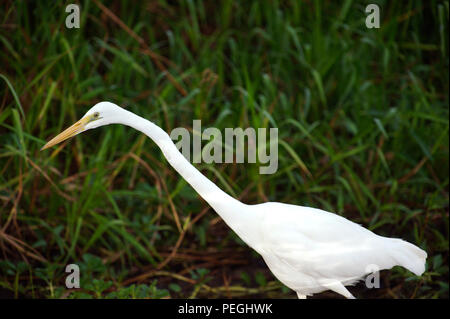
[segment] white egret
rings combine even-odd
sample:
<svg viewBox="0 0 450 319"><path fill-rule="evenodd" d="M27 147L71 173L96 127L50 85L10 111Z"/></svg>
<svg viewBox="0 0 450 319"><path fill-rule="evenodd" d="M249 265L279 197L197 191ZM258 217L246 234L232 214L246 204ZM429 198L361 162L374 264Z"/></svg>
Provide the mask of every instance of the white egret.
<svg viewBox="0 0 450 319"><path fill-rule="evenodd" d="M157 144L170 164L222 218L229 227L247 244L261 255L272 272L283 284L295 291L300 299L327 290L331 290L348 298L354 298L345 286L353 284L375 270L389 269L397 265L402 266L419 276L424 272L427 253L416 246L401 239L382 237L361 226L338 215L318 209L274 202L251 205L245 204L228 195L193 166L179 151L167 133L155 124L110 102L101 102L94 106L77 122L48 142L42 149L48 148L84 131L110 124L124 124L144 133Z"/></svg>

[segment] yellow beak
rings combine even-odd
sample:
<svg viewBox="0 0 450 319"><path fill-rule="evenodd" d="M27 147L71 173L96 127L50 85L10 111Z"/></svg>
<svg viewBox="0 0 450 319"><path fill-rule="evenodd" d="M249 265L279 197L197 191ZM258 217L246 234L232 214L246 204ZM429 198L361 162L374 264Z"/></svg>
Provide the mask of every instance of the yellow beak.
<svg viewBox="0 0 450 319"><path fill-rule="evenodd" d="M84 130L86 124L90 121L90 117L84 117L65 130L49 141L41 148L41 151L53 146L63 141L80 133Z"/></svg>

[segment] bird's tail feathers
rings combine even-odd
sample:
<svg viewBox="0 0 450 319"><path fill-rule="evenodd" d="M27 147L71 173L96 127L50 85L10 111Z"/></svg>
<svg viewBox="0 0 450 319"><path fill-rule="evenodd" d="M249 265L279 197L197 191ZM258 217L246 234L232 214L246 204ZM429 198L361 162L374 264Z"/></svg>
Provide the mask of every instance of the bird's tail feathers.
<svg viewBox="0 0 450 319"><path fill-rule="evenodd" d="M425 270L425 263L427 256L426 252L420 248L410 243L400 239L391 239L392 241L390 244L390 249L392 252L392 257L396 260L397 264L407 269L415 274L415 275L420 276Z"/></svg>

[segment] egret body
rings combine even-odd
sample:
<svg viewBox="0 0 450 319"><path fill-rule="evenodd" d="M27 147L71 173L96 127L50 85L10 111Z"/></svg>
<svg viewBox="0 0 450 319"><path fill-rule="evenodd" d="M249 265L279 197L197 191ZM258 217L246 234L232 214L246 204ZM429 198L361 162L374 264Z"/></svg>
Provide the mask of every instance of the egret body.
<svg viewBox="0 0 450 319"><path fill-rule="evenodd" d="M170 164L222 218L229 227L248 245L260 254L273 274L284 284L295 291L300 299L329 289L348 298L355 298L344 286L353 284L373 271L374 267L379 270L388 269L399 264L417 275L421 275L425 271L426 252L416 246L401 239L382 237L359 225L338 215L318 209L274 202L251 205L245 204L228 195L193 166L179 151L167 133L155 124L110 102L101 102L92 107L80 120L48 142L42 149L48 148L84 131L109 124L121 124L129 126L145 134L157 144Z"/></svg>

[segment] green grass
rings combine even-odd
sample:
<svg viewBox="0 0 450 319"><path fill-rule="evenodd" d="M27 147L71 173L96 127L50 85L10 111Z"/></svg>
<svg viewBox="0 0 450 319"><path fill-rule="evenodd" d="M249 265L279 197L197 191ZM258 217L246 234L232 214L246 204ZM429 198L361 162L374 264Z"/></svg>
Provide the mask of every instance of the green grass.
<svg viewBox="0 0 450 319"><path fill-rule="evenodd" d="M208 177L247 203L278 201L321 208L338 213L382 235L406 239L428 251L427 272L419 278L399 267L382 272L381 289L367 290L362 283L351 289L360 298L448 298L449 206L449 87L448 1L373 1L381 6L381 29L365 28L365 1L224 1L217 4L210 1L155 1L148 4L115 0L99 5L97 1L81 1L81 29L65 29L65 2L7 1L0 8L0 297L53 298L269 297L292 298L296 295L273 278L260 257L243 244L180 176L169 166L154 143L129 127L113 126L90 131L46 152L39 152L44 142L78 119L95 103L107 99L147 118L169 131L176 127L191 128L193 119L201 119L203 128L215 126L222 131L227 127L279 127L279 169L274 175L259 175L258 164L196 164ZM65 266L71 262L81 265L81 289L74 291L65 289ZM317 297L337 297L328 291Z"/></svg>

